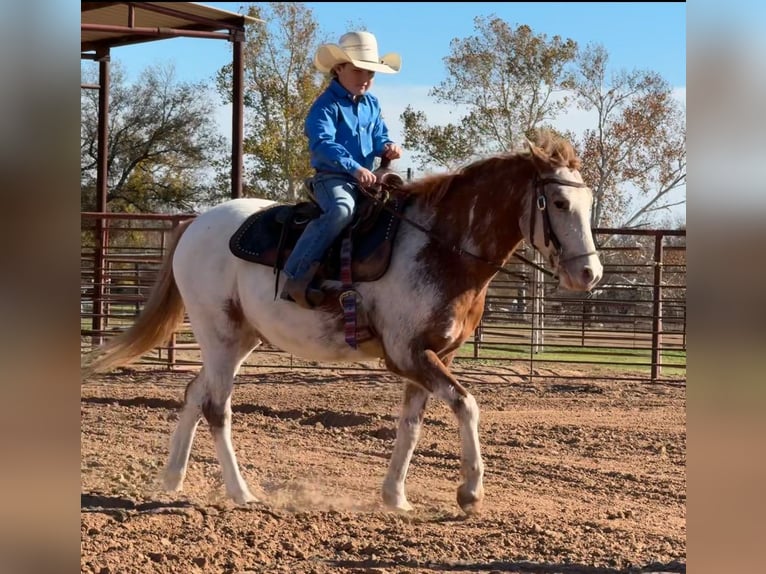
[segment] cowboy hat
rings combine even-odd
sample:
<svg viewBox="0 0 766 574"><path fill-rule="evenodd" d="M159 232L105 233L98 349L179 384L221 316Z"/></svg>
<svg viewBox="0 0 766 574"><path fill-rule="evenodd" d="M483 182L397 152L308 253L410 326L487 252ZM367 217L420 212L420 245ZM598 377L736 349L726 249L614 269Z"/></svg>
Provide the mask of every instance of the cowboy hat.
<svg viewBox="0 0 766 574"><path fill-rule="evenodd" d="M314 59L314 64L320 72L329 73L335 65L342 63L351 63L358 68L383 73L398 73L401 67L401 57L396 53L390 53L379 58L376 38L372 33L360 31L346 33L340 39L338 44L324 44L319 47Z"/></svg>

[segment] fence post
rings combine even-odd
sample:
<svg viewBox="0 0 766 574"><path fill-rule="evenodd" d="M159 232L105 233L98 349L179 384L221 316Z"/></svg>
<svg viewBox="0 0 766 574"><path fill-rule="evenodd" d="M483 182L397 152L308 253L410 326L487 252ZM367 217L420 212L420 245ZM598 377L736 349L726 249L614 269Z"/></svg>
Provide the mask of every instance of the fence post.
<svg viewBox="0 0 766 574"><path fill-rule="evenodd" d="M100 346L103 342L103 334L105 327L105 307L104 303L105 289L104 283L106 278L105 267L106 255L108 240L108 220L104 218L100 218L96 220L93 286L92 313L92 317L91 326L93 333L91 341L94 346Z"/></svg>
<svg viewBox="0 0 766 574"><path fill-rule="evenodd" d="M664 236L659 233L655 235L654 254L653 299L652 304L652 327L651 382L656 382L661 372L661 350L662 338L661 334L662 328L662 290L661 286L662 280L663 250L663 244Z"/></svg>
<svg viewBox="0 0 766 574"><path fill-rule="evenodd" d="M539 268L543 263L542 258L539 252L535 250L535 257L534 262L539 266L533 270L533 282L532 286L533 292L532 336L532 353L535 354L543 351L544 337L544 296L543 275Z"/></svg>
<svg viewBox="0 0 766 574"><path fill-rule="evenodd" d="M483 337L482 328L483 330L483 316L475 330L474 337L474 349L473 358L478 360L479 356L479 352L481 344Z"/></svg>
<svg viewBox="0 0 766 574"><path fill-rule="evenodd" d="M176 331L174 331L171 336L168 345L168 353L167 355L168 367L171 371L174 367L176 362ZM166 255L166 239L167 233L162 233L160 239L161 243L160 250L160 256L162 262ZM171 223L170 235L172 235L176 232L179 222L178 220L174 219Z"/></svg>

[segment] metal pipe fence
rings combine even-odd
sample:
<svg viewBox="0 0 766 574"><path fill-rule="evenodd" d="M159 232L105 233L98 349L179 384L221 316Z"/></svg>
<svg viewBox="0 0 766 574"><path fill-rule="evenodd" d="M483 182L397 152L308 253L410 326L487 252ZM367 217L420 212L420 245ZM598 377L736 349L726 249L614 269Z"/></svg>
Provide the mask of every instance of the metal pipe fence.
<svg viewBox="0 0 766 574"><path fill-rule="evenodd" d="M482 322L454 360L459 365L483 364L527 378L605 378L671 383L686 383L686 234L679 230L642 230L594 229L604 269L603 279L591 294L575 294L559 290L556 281L514 258L507 266L510 275L498 274L489 287ZM163 256L170 233L179 222L194 215L83 213L81 221L81 350L85 352L130 325L148 297ZM186 321L168 343L142 358L141 363L171 369L200 367L199 349ZM264 344L248 358L242 368L325 368L322 364L310 363ZM521 253L530 259L536 258L533 250L526 246Z"/></svg>

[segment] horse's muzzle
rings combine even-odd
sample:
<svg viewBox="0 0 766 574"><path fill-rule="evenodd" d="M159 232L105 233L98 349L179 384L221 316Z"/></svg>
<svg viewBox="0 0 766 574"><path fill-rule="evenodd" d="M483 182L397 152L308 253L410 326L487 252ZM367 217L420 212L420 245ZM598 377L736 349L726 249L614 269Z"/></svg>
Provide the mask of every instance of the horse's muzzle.
<svg viewBox="0 0 766 574"><path fill-rule="evenodd" d="M562 288L573 291L587 292L592 290L600 281L603 275L603 267L597 255L593 254L586 257L571 259L559 264L558 274L559 278L559 283Z"/></svg>

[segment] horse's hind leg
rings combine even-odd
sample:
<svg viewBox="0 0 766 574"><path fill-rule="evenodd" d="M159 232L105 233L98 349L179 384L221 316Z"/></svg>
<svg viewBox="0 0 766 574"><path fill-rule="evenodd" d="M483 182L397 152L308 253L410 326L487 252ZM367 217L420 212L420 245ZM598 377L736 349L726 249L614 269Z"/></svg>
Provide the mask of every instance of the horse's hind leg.
<svg viewBox="0 0 766 574"><path fill-rule="evenodd" d="M231 439L231 400L234 378L242 362L260 342L258 335L244 325L220 324L218 328L201 330L202 322L197 318L195 334L201 348L203 359L203 369L187 388L184 406L171 442L170 453L164 476L164 486L170 490L180 490L186 472L193 436L202 416L208 421L214 441L216 454L220 464L227 495L240 505L255 500L239 470ZM210 328L215 323L211 321L204 324Z"/></svg>
<svg viewBox="0 0 766 574"><path fill-rule="evenodd" d="M384 504L392 509L410 511L412 507L407 499L405 491L405 481L411 459L419 437L429 393L415 384L409 383L405 389L402 411L399 419L394 448L390 461L388 471L383 483L382 494Z"/></svg>
<svg viewBox="0 0 766 574"><path fill-rule="evenodd" d="M227 495L238 504L243 504L257 500L250 490L240 471L233 446L231 434L231 423L232 419L231 398L233 389L234 377L244 359L260 341L251 333L240 333L241 337L236 343L232 341L226 345L220 345L210 351L205 359L208 370L207 377L207 393L201 406L203 414L209 424L215 447L217 458L221 467L223 479Z"/></svg>
<svg viewBox="0 0 766 574"><path fill-rule="evenodd" d="M202 415L200 396L200 388L204 385L201 380L204 376L204 369L188 384L184 396L184 406L180 414L176 428L171 439L170 454L163 475L163 484L165 489L169 491L178 491L182 489L194 436Z"/></svg>

